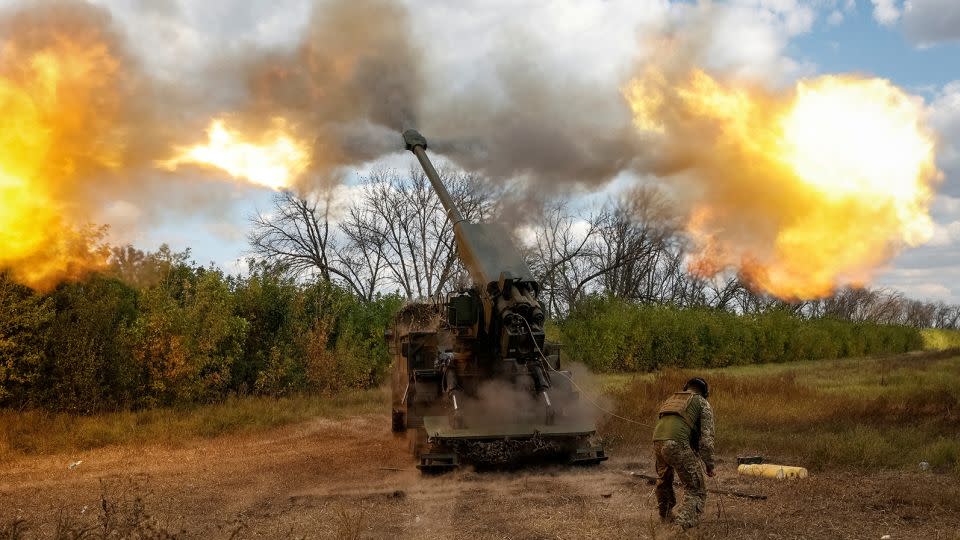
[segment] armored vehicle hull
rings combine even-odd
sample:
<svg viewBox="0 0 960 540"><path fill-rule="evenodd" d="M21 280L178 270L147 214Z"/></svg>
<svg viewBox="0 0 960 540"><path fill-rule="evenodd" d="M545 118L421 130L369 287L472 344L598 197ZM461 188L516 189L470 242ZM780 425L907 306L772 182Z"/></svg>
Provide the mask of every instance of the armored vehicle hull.
<svg viewBox="0 0 960 540"><path fill-rule="evenodd" d="M483 350L485 340L464 338L455 323L451 324L449 304L410 304L401 312L387 335L393 360L392 395L392 428L395 433L405 433L420 470L437 473L466 463L499 467L519 465L532 462L555 461L580 464L595 464L607 459L602 447L593 442L596 428L591 409L581 401L567 370L561 370L559 348L547 342L539 365L547 364L551 383L549 394L538 392L530 366L507 360L493 370L494 357ZM450 388L453 376L457 381L456 388Z"/></svg>

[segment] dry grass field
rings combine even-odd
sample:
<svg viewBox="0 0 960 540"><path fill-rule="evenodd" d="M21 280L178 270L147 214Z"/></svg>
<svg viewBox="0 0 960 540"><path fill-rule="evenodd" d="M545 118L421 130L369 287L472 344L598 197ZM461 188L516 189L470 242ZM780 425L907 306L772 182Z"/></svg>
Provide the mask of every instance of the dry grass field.
<svg viewBox="0 0 960 540"><path fill-rule="evenodd" d="M651 419L660 400L695 373L705 375L711 385L711 402L717 415L719 447L726 453L759 454L782 461L795 462L817 471L850 469L868 472L880 469L916 470L921 462L928 462L933 469L960 479L960 357L952 352L927 352L881 358L773 364L694 372L668 371L619 381L619 386L611 390L621 416ZM620 444L645 443L651 431L613 418L606 423L605 430L610 441Z"/></svg>
<svg viewBox="0 0 960 540"><path fill-rule="evenodd" d="M669 538L668 532L656 527L652 487L629 472L653 473L647 431L614 419L601 424L613 458L601 466L588 468L543 467L512 471L477 472L468 468L440 477L420 477L403 443L389 433L385 393L371 392L331 399L247 400L180 411L159 411L84 419L4 413L2 434L5 451L0 466L0 538L396 538ZM748 367L709 372L719 424L719 475L712 487L766 495L765 501L710 495L704 523L690 538L956 538L960 525L960 492L957 463L958 405L952 393L960 377L960 357L916 356ZM688 374L671 372L654 375L597 378L587 384L608 394L604 401L621 414L647 418L659 395L672 390ZM746 451L811 468L809 480L785 482L736 476L735 456ZM925 472L917 466L922 459L932 464Z"/></svg>

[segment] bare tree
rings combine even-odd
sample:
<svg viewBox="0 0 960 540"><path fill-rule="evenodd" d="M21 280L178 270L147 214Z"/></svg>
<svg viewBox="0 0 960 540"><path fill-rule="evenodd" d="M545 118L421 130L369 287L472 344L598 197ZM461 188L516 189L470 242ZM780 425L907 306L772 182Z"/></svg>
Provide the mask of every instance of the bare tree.
<svg viewBox="0 0 960 540"><path fill-rule="evenodd" d="M562 200L548 201L534 227L535 239L530 250L531 264L544 289L545 300L551 312L562 315L586 294L597 293L641 302L703 305L705 301L705 281L686 272L684 246L675 212L662 193L651 187L639 187L607 203L598 211L582 217L570 211L569 204Z"/></svg>
<svg viewBox="0 0 960 540"><path fill-rule="evenodd" d="M382 236L372 233L369 225L378 218L366 205L355 204L350 207L344 220L339 227L345 239L344 245L335 251L345 271L358 286L362 299L370 302L385 283L387 276L388 262L385 256L384 243Z"/></svg>
<svg viewBox="0 0 960 540"><path fill-rule="evenodd" d="M935 307L935 312L933 325L937 328L946 329L960 329L960 306L948 305L942 302L938 302Z"/></svg>
<svg viewBox="0 0 960 540"><path fill-rule="evenodd" d="M274 196L272 213L258 213L251 219L252 228L248 238L254 254L271 263L281 265L296 275L311 274L319 276L323 281L341 283L361 297L366 297L366 290L358 284L353 273L344 268L340 259L336 256L337 250L333 236L335 228L331 227L330 215L331 193L311 199L299 196L291 192L281 192Z"/></svg>
<svg viewBox="0 0 960 540"><path fill-rule="evenodd" d="M915 300L906 301L905 317L904 324L918 328L928 328L933 326L936 307L934 304Z"/></svg>
<svg viewBox="0 0 960 540"><path fill-rule="evenodd" d="M534 242L528 251L530 266L541 286L542 294L549 313L559 315L567 313L581 292L585 277L592 272L589 261L590 256L588 251L592 246L594 237L598 234L599 226L606 218L603 214L591 215L586 218L581 218L572 213L566 201L558 199L545 203L542 212L534 224Z"/></svg>
<svg viewBox="0 0 960 540"><path fill-rule="evenodd" d="M711 307L715 309L733 311L735 307L735 302L741 290L744 286L737 275L721 275L704 281L702 289L704 298L703 305Z"/></svg>
<svg viewBox="0 0 960 540"><path fill-rule="evenodd" d="M532 271L541 284L545 305L554 316L563 316L583 297L594 292L638 302L710 307L746 314L785 309L805 318L832 317L853 321L944 328L960 328L960 307L905 299L900 292L882 289L846 287L826 298L801 302L786 302L751 289L738 275L706 279L688 270L688 245L668 201L655 189L641 186L585 215L573 211L568 202L558 199L547 202L533 226L533 242L525 249ZM275 196L272 212L256 214L249 237L254 254L297 275L311 275L346 287L362 299L370 302L378 292L393 286L409 299L435 297L464 283L464 272L457 257L453 226L427 177L417 168L402 176L393 170L377 169L365 179L359 194L338 224L331 221L331 197L304 198L285 191ZM504 189L468 173L442 171L442 180L466 219L476 221L488 220L496 213ZM114 271L130 279L148 279L146 268L156 266L157 258L130 249L113 251Z"/></svg>
<svg viewBox="0 0 960 540"><path fill-rule="evenodd" d="M880 324L904 324L906 313L906 302L901 293L889 290L852 287L847 287L837 291L831 296L823 299L816 303L816 311L810 315L826 316L858 322L872 322Z"/></svg>
<svg viewBox="0 0 960 540"><path fill-rule="evenodd" d="M449 289L458 267L453 227L434 189L422 171L412 169L407 176L401 176L396 171L379 169L374 171L365 179L363 195L351 210L348 228L343 229L359 251L375 254L377 264L382 265L383 281L398 287L407 298L429 298ZM475 174L440 172L441 178L466 220L486 220L494 213L497 190Z"/></svg>
<svg viewBox="0 0 960 540"><path fill-rule="evenodd" d="M686 284L679 283L677 278L683 275L681 257L676 256L682 251L677 233L678 227L672 207L659 191L651 187L646 186L636 188L610 203L599 228L599 234L593 250L593 274L601 280L603 291L613 296L648 302L671 302L686 291Z"/></svg>
<svg viewBox="0 0 960 540"><path fill-rule="evenodd" d="M331 221L331 194L313 198L304 197L288 192L277 194L270 213L259 213L253 218L249 240L254 254L297 275L314 275L325 281L342 284L364 300L372 300L379 291L394 285L408 298L428 298L448 289L458 266L453 228L433 188L422 171L412 169L409 175L402 176L395 171L378 169L365 178L359 193L338 224ZM441 172L442 179L464 216L471 220L488 219L495 209L498 191L475 174Z"/></svg>
<svg viewBox="0 0 960 540"><path fill-rule="evenodd" d="M869 321L880 324L902 324L905 316L904 308L905 308L903 295L896 291L880 289L882 290L874 290L872 295L869 296L870 302L864 309L863 320Z"/></svg>
<svg viewBox="0 0 960 540"><path fill-rule="evenodd" d="M162 244L155 252L146 252L135 248L131 245L112 248L109 261L110 271L121 280L137 287L143 288L155 285L169 276L171 270L189 261L191 256L190 247L181 252L175 252L166 244Z"/></svg>
<svg viewBox="0 0 960 540"><path fill-rule="evenodd" d="M742 314L758 314L770 311L777 306L775 298L747 286L737 288L734 294L734 303L736 312Z"/></svg>
<svg viewBox="0 0 960 540"><path fill-rule="evenodd" d="M592 255L592 272L587 279L599 278L601 285L600 290L606 294L635 301L685 306L710 305L709 291L713 282L687 271L687 240L681 233L679 215L669 200L656 187L641 186L608 203L595 243L588 252Z"/></svg>

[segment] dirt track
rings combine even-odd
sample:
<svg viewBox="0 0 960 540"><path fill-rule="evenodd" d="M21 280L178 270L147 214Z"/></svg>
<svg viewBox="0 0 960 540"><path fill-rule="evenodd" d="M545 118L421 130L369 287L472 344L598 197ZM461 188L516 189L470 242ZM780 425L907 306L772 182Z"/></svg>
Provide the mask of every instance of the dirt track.
<svg viewBox="0 0 960 540"><path fill-rule="evenodd" d="M258 435L230 437L186 443L180 448L113 448L78 454L25 459L3 464L0 476L0 536L14 524L28 538L53 536L56 529L95 527L106 517L135 531L152 522L155 529L189 537L218 538L288 537L329 538L668 538L666 531L653 527L654 500L650 486L627 475L626 470L652 471L646 448L629 457L621 450L600 467L573 469L555 467L512 472L477 472L465 470L440 477L421 477L414 469L404 444L391 437L386 416L359 416L345 421L319 420ZM738 478L729 461L721 464L720 486L768 495L766 502L711 495L704 523L693 538L878 538L960 538L960 490L949 475L879 473L863 480L852 474L817 474L805 481L789 482ZM84 461L71 470L67 465L78 459Z"/></svg>

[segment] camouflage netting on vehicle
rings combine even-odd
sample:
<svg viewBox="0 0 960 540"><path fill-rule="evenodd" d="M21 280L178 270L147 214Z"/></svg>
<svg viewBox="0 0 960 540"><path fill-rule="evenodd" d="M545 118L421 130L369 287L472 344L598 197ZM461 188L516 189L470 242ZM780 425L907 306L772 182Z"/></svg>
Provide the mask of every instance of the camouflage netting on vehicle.
<svg viewBox="0 0 960 540"><path fill-rule="evenodd" d="M440 306L430 303L409 303L401 308L395 319L398 324L404 325L410 330L432 331L438 327L441 315Z"/></svg>

